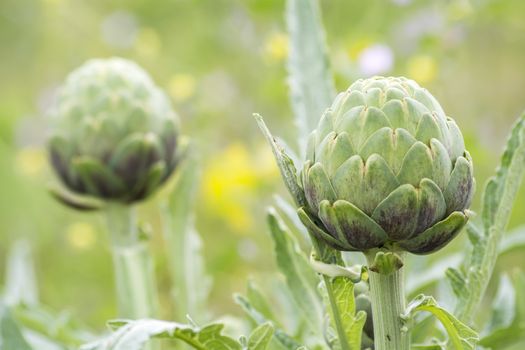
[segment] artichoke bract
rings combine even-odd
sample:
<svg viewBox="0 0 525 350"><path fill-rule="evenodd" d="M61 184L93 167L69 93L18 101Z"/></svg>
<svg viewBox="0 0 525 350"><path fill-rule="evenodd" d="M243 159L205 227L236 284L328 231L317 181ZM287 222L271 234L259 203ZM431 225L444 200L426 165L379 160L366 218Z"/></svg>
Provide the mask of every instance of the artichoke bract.
<svg viewBox="0 0 525 350"><path fill-rule="evenodd" d="M305 162L299 178L308 205L299 209L300 218L313 234L338 250L351 251L366 251L374 248L423 254L434 252L449 243L466 223L474 186L472 158L465 149L463 137L456 123L447 116L436 99L414 81L400 77L376 77L354 82L348 90L338 95L331 107L323 115L316 130L311 134Z"/></svg>
<svg viewBox="0 0 525 350"><path fill-rule="evenodd" d="M118 58L90 60L70 74L61 88L56 103L50 113L52 124L51 136L48 143L51 164L65 186L72 194L89 196L106 201L129 203L144 199L162 184L174 170L178 160L178 119L166 95L153 82L146 72L133 62ZM69 194L59 195L60 199L74 207L79 207Z"/></svg>

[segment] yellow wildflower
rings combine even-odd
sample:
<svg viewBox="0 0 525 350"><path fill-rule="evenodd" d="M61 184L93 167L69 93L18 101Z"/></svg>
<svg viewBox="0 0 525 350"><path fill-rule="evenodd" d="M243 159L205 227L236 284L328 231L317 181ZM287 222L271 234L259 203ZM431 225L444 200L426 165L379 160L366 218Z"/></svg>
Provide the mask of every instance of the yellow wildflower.
<svg viewBox="0 0 525 350"><path fill-rule="evenodd" d="M67 227L66 232L66 237L69 244L73 247L80 250L85 250L90 248L95 245L97 238L96 234L95 229L90 223L84 222L75 222Z"/></svg>
<svg viewBox="0 0 525 350"><path fill-rule="evenodd" d="M15 166L18 171L23 175L31 177L35 177L41 174L45 168L47 163L45 152L43 149L34 147L29 147L21 149L17 152L15 160Z"/></svg>
<svg viewBox="0 0 525 350"><path fill-rule="evenodd" d="M135 44L135 48L139 55L147 57L153 57L157 56L160 51L162 44L161 40L158 34L154 29L150 28L143 28L139 30Z"/></svg>
<svg viewBox="0 0 525 350"><path fill-rule="evenodd" d="M265 45L265 52L266 56L270 61L274 61L278 62L282 61L287 58L289 50L289 43L288 36L283 33L275 33L267 38Z"/></svg>
<svg viewBox="0 0 525 350"><path fill-rule="evenodd" d="M196 80L192 75L188 74L175 74L169 81L168 86L168 90L171 96L177 101L184 101L188 99L194 95L196 88Z"/></svg>
<svg viewBox="0 0 525 350"><path fill-rule="evenodd" d="M435 79L438 70L436 61L431 56L425 55L419 55L413 57L408 61L408 65L407 69L409 77L413 79L422 84L430 82Z"/></svg>

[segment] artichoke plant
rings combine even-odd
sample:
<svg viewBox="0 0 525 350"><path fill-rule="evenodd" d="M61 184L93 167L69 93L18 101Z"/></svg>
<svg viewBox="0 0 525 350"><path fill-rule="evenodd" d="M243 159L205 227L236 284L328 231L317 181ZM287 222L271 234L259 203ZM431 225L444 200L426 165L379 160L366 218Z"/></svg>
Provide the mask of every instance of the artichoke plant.
<svg viewBox="0 0 525 350"><path fill-rule="evenodd" d="M452 240L468 220L468 209L473 194L474 184L472 160L464 145L463 137L456 123L446 115L439 103L430 93L415 82L405 78L376 77L354 82L348 90L338 95L331 107L323 115L316 130L311 133L305 162L299 178L308 205L299 209L300 218L313 234L338 250L351 251L366 251L374 248L423 254L434 252Z"/></svg>
<svg viewBox="0 0 525 350"><path fill-rule="evenodd" d="M167 97L152 81L146 72L133 62L118 58L110 59L92 59L69 75L61 89L56 103L51 112L53 126L49 146L50 160L55 171L69 192L60 191L58 195L59 199L74 207L82 207L83 203L75 200L73 194L126 204L146 198L168 178L176 166L179 154L177 145L178 137L178 120Z"/></svg>

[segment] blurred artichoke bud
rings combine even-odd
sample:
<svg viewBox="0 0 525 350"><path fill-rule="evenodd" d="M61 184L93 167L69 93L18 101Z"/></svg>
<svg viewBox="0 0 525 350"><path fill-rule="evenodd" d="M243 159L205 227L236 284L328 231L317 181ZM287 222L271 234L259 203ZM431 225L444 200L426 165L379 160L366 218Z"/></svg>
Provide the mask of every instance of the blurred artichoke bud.
<svg viewBox="0 0 525 350"><path fill-rule="evenodd" d="M316 130L311 134L304 167L301 172L300 180L308 205L298 210L302 221L313 233L336 249L348 251L365 251L375 248L424 254L436 251L451 241L466 223L474 185L472 160L464 145L463 137L456 123L446 115L437 100L426 90L413 81L405 78L374 77L356 82L345 92L338 95L333 104L323 115Z"/></svg>
<svg viewBox="0 0 525 350"><path fill-rule="evenodd" d="M168 178L175 168L178 158L178 119L171 106L167 97L153 82L147 73L133 62L118 58L90 60L70 74L61 88L57 101L51 111L52 126L51 135L48 144L51 164L66 188L71 192L57 195L60 199L74 207L82 208L82 204L74 201L75 195L84 195L106 201L129 203L146 198Z"/></svg>

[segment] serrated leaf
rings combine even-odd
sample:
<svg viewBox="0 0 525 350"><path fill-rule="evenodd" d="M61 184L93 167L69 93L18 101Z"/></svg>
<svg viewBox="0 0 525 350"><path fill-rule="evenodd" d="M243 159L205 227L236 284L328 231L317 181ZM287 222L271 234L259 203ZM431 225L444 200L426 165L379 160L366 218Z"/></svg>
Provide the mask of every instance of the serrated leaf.
<svg viewBox="0 0 525 350"><path fill-rule="evenodd" d="M188 155L180 166L177 177L170 192L166 194L167 200L161 204L161 213L163 228L163 234L166 244L168 254L169 266L172 282L172 293L178 321L184 319L189 315L200 322L208 321L206 303L211 287L211 277L206 274L204 259L202 255L202 241L195 227L194 208L191 203L195 203L196 187L200 176L195 156Z"/></svg>
<svg viewBox="0 0 525 350"><path fill-rule="evenodd" d="M356 312L354 293L354 284L348 277L337 277L330 280L333 297L339 313L337 320L331 308L329 311L332 329L342 328L346 339L334 339L331 344L331 348L337 350L343 349L356 350L361 350L361 340L363 329L367 316L366 312L362 311ZM326 292L326 285L323 284L324 292L325 304L330 305L329 297Z"/></svg>
<svg viewBox="0 0 525 350"><path fill-rule="evenodd" d="M498 254L498 247L502 241L503 235L510 217L515 197L518 192L525 170L525 114L523 114L514 126L501 159L501 163L494 176L488 182L483 193L481 218L483 225L483 234L474 236L472 251L466 263L466 269L468 273L466 277L467 284L466 288L467 293L458 298L455 314L464 322L470 323L477 308L482 300L493 271Z"/></svg>
<svg viewBox="0 0 525 350"><path fill-rule="evenodd" d="M311 268L306 257L300 248L296 240L283 223L277 216L275 210L271 207L268 217L268 222L274 243L278 267L285 277L289 289L293 296L296 303L304 318L308 323L311 329L315 334L321 331L322 310L320 300L320 296L317 290L317 286L319 279Z"/></svg>
<svg viewBox="0 0 525 350"><path fill-rule="evenodd" d="M260 129L271 147L277 164L284 182L296 205L300 207L306 205L306 201L303 190L299 187L297 176L297 170L291 157L287 154L282 146L278 144L266 125L262 117L257 114L253 114L256 120Z"/></svg>
<svg viewBox="0 0 525 350"><path fill-rule="evenodd" d="M449 335L449 340L456 350L474 350L479 339L478 334L473 330L454 317L451 313L439 306L433 297L423 295L419 295L409 303L403 316L407 320L413 317L416 312L425 311L432 313L441 323Z"/></svg>
<svg viewBox="0 0 525 350"><path fill-rule="evenodd" d="M0 303L0 350L32 350L31 347L23 336L20 328L13 318L10 312L6 306Z"/></svg>
<svg viewBox="0 0 525 350"><path fill-rule="evenodd" d="M242 308L244 312L248 314L251 319L256 323L260 325L270 321L271 323L271 320L266 319L260 311L254 308L246 298L238 294L234 295L234 299L238 305ZM274 337L282 348L288 350L296 350L302 346L296 340L274 324Z"/></svg>
<svg viewBox="0 0 525 350"><path fill-rule="evenodd" d="M293 230L301 241L301 244L304 240L309 245L311 244L309 240L308 232L304 225L301 222L297 214L297 208L292 205L289 201L285 200L282 196L278 195L274 195L274 199L276 207L284 220L289 227Z"/></svg>
<svg viewBox="0 0 525 350"><path fill-rule="evenodd" d="M250 335L248 342L248 350L266 350L273 336L274 328L271 323L266 323L257 327Z"/></svg>
<svg viewBox="0 0 525 350"><path fill-rule="evenodd" d="M48 307L41 305L19 305L11 310L15 318L24 329L33 331L52 341L66 345L72 348L76 348L82 344L95 339L94 334L86 327L77 320L72 318L71 314L66 311L56 312Z"/></svg>
<svg viewBox="0 0 525 350"><path fill-rule="evenodd" d="M318 0L287 0L286 19L288 31L290 38L290 51L288 63L288 67L291 103L299 130L299 143L302 155L305 151L307 138L311 131L316 127L323 112L330 106L335 94L334 82L330 71L324 32L321 21Z"/></svg>
<svg viewBox="0 0 525 350"><path fill-rule="evenodd" d="M172 322L150 319L141 319L139 320L118 320L107 322L110 327L116 328L115 332L106 338L96 342L82 346L80 350L141 350L150 339L157 338L179 339L190 345L195 349L200 350L241 350L241 345L235 340L221 333L224 326L221 324L211 324L201 328Z"/></svg>
<svg viewBox="0 0 525 350"><path fill-rule="evenodd" d="M462 298L468 293L467 288L467 282L463 273L459 270L451 267L446 270L445 274L449 282L454 293L457 297Z"/></svg>
<svg viewBox="0 0 525 350"><path fill-rule="evenodd" d="M252 281L250 280L247 287L247 298L251 305L261 313L265 318L273 320L275 322L277 321L271 306L270 304L260 291L258 286Z"/></svg>

